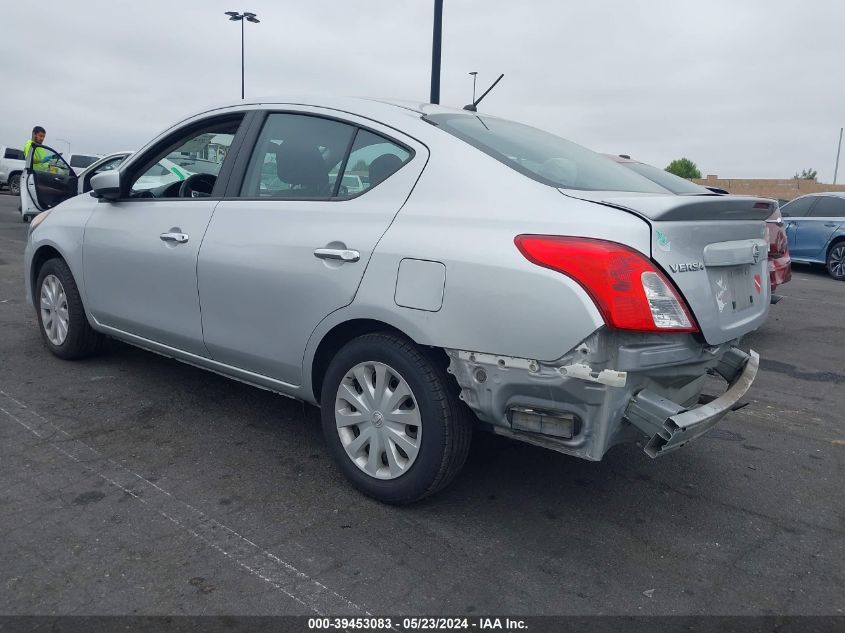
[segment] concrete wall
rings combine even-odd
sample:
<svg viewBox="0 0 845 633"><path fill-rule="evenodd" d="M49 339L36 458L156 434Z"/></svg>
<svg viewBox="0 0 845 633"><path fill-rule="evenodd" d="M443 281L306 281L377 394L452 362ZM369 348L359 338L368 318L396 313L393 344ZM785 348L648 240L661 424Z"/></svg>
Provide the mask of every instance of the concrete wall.
<svg viewBox="0 0 845 633"><path fill-rule="evenodd" d="M695 183L724 189L732 194L743 195L751 195L769 198L790 200L802 195L812 193L834 191L845 191L845 185L835 185L820 183L815 180L789 179L724 179L714 175L709 175L704 179L692 179Z"/></svg>

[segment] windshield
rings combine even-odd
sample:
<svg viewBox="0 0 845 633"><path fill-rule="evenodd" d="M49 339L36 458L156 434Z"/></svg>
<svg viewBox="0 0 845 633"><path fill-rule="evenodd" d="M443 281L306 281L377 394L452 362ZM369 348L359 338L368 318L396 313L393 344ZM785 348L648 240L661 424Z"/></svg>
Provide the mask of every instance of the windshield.
<svg viewBox="0 0 845 633"><path fill-rule="evenodd" d="M648 164L636 162L625 162L620 164L629 169L640 174L676 194L685 194L712 195L711 191L686 179Z"/></svg>
<svg viewBox="0 0 845 633"><path fill-rule="evenodd" d="M623 191L668 194L666 189L598 154L576 144L539 129L507 120L472 114L449 114L426 115L426 120L530 178L551 186L571 189L605 191Z"/></svg>

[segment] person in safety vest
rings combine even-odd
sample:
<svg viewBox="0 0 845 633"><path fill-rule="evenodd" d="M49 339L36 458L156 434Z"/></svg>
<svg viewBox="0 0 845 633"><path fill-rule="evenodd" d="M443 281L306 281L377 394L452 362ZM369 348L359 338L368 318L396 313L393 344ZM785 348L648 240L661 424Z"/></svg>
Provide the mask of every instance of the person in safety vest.
<svg viewBox="0 0 845 633"><path fill-rule="evenodd" d="M36 147L33 155L32 166L34 170L45 171L49 171L49 161L55 157L41 147ZM35 126L32 131L31 139L25 143L23 149L25 158L29 156L33 143L42 145L46 136L46 132L44 128L40 126Z"/></svg>

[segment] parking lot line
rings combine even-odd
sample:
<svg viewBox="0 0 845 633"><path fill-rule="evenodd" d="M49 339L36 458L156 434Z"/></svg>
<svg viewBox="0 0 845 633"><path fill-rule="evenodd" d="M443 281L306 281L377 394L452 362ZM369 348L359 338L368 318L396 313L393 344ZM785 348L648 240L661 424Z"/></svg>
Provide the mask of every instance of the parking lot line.
<svg viewBox="0 0 845 633"><path fill-rule="evenodd" d="M79 440L73 438L68 432L11 395L0 390L1 413L64 455L155 512L248 572L256 576L310 611L320 615L371 615L368 611L304 573L291 564L188 503L178 499L166 490Z"/></svg>

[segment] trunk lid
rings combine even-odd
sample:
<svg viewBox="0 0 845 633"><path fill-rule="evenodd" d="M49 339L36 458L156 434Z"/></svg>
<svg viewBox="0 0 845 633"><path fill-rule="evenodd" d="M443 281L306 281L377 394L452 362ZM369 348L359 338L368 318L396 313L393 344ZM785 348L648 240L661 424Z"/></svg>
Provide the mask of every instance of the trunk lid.
<svg viewBox="0 0 845 633"><path fill-rule="evenodd" d="M775 201L759 198L732 196L686 196L561 190L565 195L614 207L638 215L651 225L651 257L678 288L696 319L706 341L714 345L738 338L758 328L767 318L770 299L765 221L777 207Z"/></svg>

